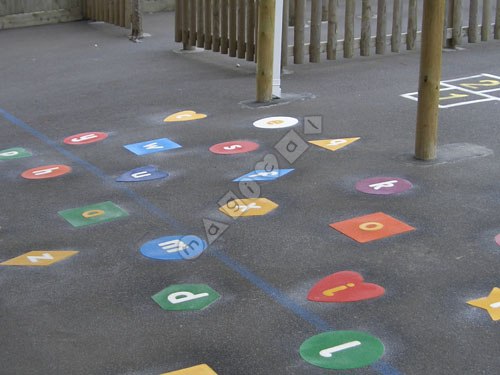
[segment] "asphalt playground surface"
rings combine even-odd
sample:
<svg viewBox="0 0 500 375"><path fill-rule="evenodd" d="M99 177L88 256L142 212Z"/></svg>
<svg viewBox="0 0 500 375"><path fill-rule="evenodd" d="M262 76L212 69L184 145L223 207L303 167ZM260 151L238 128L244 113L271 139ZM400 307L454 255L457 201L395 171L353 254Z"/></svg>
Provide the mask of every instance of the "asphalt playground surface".
<svg viewBox="0 0 500 375"><path fill-rule="evenodd" d="M412 374L500 374L500 330L487 311L466 303L487 296L500 282L498 269L500 249L494 238L500 233L499 166L500 99L443 108L440 115L439 145L444 146L436 164L412 160L417 103L400 95L417 91L419 52L289 66L281 84L284 93L303 99L264 108L249 108L240 103L255 99L255 64L208 52L181 54L173 40L173 14L146 15L145 30L153 36L137 44L127 41L127 31L107 24L83 22L0 31L0 151L22 147L30 157L0 160L0 263L32 251L78 251L73 256L45 267L0 265L0 374L161 374L205 363L219 375ZM305 341L319 334L338 330L361 331L378 338L385 348L381 359L353 371L320 368L304 360L298 350ZM277 157L279 168L295 170L275 181L259 182L260 196L280 206L265 215L233 219L220 211L218 202L230 191L242 198L239 184L232 180L254 170L269 154ZM378 298L349 303L309 302L307 294L318 281L339 271L354 271L386 290ZM444 52L443 81L485 74L500 77L500 42L493 41ZM138 251L145 243L162 237L193 235L207 241L203 219L218 223L226 230L196 259L173 261L153 260ZM361 244L329 226L334 223L382 211L416 230ZM151 297L167 287L179 284L206 284L221 296L202 311L164 311ZM129 215L83 227L74 227L57 212L110 201ZM356 142L334 152L312 144L292 163L274 147L292 130L303 141L360 137ZM413 188L394 195L368 195L355 189L356 182L381 175L409 180ZM183 148L139 156L122 146L168 137ZM259 143L257 151L226 156L209 152L211 145L234 140ZM123 173L146 165L168 173L167 178L138 182L116 182ZM26 170L51 165L68 165L72 171L54 179L28 179L20 176ZM299 119L297 126L280 129L257 129L252 122L272 116L289 116ZM96 143L67 145L65 138L84 132L105 132L108 138ZM208 117L192 121L164 123L165 117L189 109ZM304 116L322 116L322 134L305 134ZM452 104L472 100L478 80L464 79L470 90L450 99ZM489 84L495 89L495 77L481 76ZM488 94L500 98L500 91Z"/></svg>

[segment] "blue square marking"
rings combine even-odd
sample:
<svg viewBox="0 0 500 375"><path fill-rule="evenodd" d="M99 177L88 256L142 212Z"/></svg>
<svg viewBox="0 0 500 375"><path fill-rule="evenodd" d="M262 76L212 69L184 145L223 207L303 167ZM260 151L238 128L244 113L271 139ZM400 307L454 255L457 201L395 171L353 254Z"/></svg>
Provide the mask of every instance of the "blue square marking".
<svg viewBox="0 0 500 375"><path fill-rule="evenodd" d="M251 181L271 181L279 178L289 173L295 169L277 169L272 171L260 170L255 170L242 176L238 178L233 180L234 182Z"/></svg>
<svg viewBox="0 0 500 375"><path fill-rule="evenodd" d="M144 142L126 145L124 147L130 151L137 155L142 155L165 151L183 147L167 138L159 138L161 139L156 139Z"/></svg>

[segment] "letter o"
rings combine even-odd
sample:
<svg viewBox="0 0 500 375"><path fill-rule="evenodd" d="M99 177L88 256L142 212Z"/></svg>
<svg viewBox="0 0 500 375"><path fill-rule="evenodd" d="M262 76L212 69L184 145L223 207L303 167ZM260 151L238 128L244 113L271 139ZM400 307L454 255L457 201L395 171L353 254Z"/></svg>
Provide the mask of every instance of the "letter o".
<svg viewBox="0 0 500 375"><path fill-rule="evenodd" d="M364 231L377 231L382 229L383 227L384 229L384 225L378 222L367 222L360 225L359 224L359 229L363 230Z"/></svg>

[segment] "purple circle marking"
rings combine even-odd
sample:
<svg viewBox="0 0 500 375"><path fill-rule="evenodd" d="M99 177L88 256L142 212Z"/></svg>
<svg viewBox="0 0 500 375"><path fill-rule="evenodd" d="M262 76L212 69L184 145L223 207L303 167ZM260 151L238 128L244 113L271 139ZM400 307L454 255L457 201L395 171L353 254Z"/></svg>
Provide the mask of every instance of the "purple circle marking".
<svg viewBox="0 0 500 375"><path fill-rule="evenodd" d="M413 185L408 181L404 179L395 177L374 177L367 179L358 181L355 186L358 191L369 194L382 195L388 195L400 193L411 189Z"/></svg>

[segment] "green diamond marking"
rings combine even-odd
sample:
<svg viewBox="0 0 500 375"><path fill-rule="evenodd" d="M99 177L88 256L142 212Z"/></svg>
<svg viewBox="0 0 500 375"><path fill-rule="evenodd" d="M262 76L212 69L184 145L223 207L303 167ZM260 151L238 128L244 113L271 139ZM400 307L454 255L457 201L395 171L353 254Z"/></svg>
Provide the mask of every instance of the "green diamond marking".
<svg viewBox="0 0 500 375"><path fill-rule="evenodd" d="M179 284L177 285L172 285L152 296L153 300L160 305L162 309L172 311L185 311L202 310L220 298L219 294L207 285L203 284Z"/></svg>
<svg viewBox="0 0 500 375"><path fill-rule="evenodd" d="M123 217L130 215L112 202L108 201L83 207L59 211L58 214L68 221L72 225L75 227L80 227L114 220Z"/></svg>
<svg viewBox="0 0 500 375"><path fill-rule="evenodd" d="M322 368L331 369L342 370L359 368L367 366L377 361L384 354L384 347L381 341L375 337L362 332L354 331L336 331L332 332L326 332L312 337L306 340L300 347L300 354L303 359L311 364Z"/></svg>
<svg viewBox="0 0 500 375"><path fill-rule="evenodd" d="M24 158L33 156L32 155L32 154L23 148L17 147L16 148L12 148L3 150L0 151L0 160L6 160Z"/></svg>

